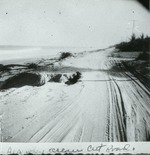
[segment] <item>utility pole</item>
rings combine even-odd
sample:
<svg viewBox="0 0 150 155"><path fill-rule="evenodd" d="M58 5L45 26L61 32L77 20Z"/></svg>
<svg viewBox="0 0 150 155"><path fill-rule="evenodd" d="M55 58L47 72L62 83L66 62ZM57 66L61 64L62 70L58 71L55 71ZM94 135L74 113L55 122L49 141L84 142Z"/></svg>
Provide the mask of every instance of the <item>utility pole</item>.
<svg viewBox="0 0 150 155"><path fill-rule="evenodd" d="M130 20L133 22L132 29L132 37L134 35L134 31L136 19L135 21L134 16L134 11L132 12L133 14L133 20Z"/></svg>
<svg viewBox="0 0 150 155"><path fill-rule="evenodd" d="M132 35L134 35L134 29L136 20L132 20L133 24L132 29Z"/></svg>

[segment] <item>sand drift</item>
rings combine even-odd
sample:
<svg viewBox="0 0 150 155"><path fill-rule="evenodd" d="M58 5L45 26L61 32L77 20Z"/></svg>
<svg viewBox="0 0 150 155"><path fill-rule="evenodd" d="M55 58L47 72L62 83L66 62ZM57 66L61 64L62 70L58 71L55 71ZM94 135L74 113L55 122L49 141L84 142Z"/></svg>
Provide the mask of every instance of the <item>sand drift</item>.
<svg viewBox="0 0 150 155"><path fill-rule="evenodd" d="M52 63L49 63L50 60L41 60L39 64L47 67L34 71L35 70L28 70L28 73L21 73L18 78L16 75L10 76L11 72L1 78L6 82L1 85L0 100L0 113L1 127L2 129L0 134L2 142L99 142L106 141L104 142L139 141L150 141L150 93L146 86L148 83L141 82L139 78L140 78L131 73L124 63L127 59L116 58L111 56L114 48L104 50L81 53L77 55L68 57L63 60L51 60ZM18 88L14 87L12 81L16 81L16 76L19 84ZM31 78L31 79L27 81L29 73ZM52 65L53 69L49 69ZM27 72L27 70L23 70L23 72ZM25 85L21 85L24 81Z"/></svg>

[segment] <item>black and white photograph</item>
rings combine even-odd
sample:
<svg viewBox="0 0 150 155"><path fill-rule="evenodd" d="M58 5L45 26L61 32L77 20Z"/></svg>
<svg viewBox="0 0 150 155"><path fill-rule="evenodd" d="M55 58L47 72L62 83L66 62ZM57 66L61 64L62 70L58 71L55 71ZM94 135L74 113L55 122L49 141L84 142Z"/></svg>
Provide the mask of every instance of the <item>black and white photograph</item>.
<svg viewBox="0 0 150 155"><path fill-rule="evenodd" d="M137 0L0 0L0 142L5 143L57 143L100 142L150 142L150 14L148 5Z"/></svg>

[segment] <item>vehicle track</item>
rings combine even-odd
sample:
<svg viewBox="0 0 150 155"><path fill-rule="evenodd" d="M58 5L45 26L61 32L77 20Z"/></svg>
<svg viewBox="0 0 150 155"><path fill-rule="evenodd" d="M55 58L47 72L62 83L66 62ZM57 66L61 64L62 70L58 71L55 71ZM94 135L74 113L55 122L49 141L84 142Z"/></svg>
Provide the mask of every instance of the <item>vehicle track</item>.
<svg viewBox="0 0 150 155"><path fill-rule="evenodd" d="M13 89L0 94L1 105L4 110L2 114L4 115L3 121L4 123L3 130L7 130L4 141L7 142L100 142L104 141L113 142L120 141L118 142L133 141L150 141L150 92L144 84L133 74L130 71L123 63L120 59L116 59L111 57L107 57L109 53L105 51L95 53L92 58L88 54L82 57L80 59L85 66L90 68L94 66L94 70L82 72L82 77L78 83L70 86L63 84L48 83L43 86L37 88L29 87L25 87L17 89ZM15 113L15 107L20 108L21 111ZM73 59L68 61L76 63L76 58L71 58ZM84 60L85 56L87 56L90 63ZM96 65L94 61L98 61ZM111 67L115 67L112 70ZM27 92L32 92L31 94Z"/></svg>

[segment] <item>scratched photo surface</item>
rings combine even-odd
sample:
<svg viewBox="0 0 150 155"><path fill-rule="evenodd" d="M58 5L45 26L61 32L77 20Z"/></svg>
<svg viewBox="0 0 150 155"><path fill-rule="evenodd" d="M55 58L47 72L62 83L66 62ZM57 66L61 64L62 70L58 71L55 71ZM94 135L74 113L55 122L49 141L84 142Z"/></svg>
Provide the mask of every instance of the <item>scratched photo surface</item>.
<svg viewBox="0 0 150 155"><path fill-rule="evenodd" d="M3 142L122 142L145 141L150 141L150 63L149 59L150 55L150 12L136 0L42 0L0 0L0 141Z"/></svg>

